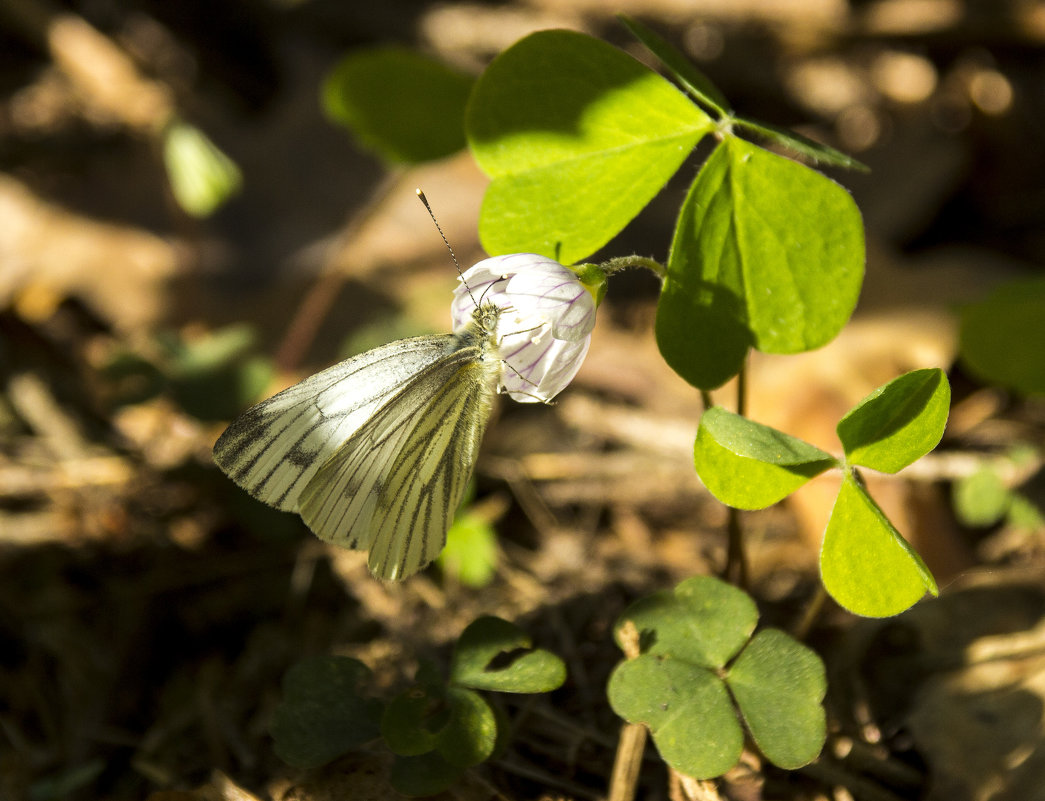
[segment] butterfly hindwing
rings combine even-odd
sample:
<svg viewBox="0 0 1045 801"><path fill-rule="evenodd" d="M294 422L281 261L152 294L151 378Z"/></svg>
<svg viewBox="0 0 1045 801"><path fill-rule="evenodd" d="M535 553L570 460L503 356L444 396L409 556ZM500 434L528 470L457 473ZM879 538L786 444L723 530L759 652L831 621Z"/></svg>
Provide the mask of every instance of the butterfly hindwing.
<svg viewBox="0 0 1045 801"><path fill-rule="evenodd" d="M444 547L447 533L472 475L491 407L499 365L488 361L473 361L460 367L456 376L433 397L406 438L388 474L378 500L377 514L374 521L374 539L370 546L368 564L372 574L388 579L401 579L413 574L435 559Z"/></svg>
<svg viewBox="0 0 1045 801"><path fill-rule="evenodd" d="M398 579L415 572L437 556L470 475L496 384L499 362L478 361L479 350L470 335L460 335L460 347L423 371L368 419L317 471L301 493L300 512L307 525L320 538L345 547L369 550L371 571L381 578Z"/></svg>

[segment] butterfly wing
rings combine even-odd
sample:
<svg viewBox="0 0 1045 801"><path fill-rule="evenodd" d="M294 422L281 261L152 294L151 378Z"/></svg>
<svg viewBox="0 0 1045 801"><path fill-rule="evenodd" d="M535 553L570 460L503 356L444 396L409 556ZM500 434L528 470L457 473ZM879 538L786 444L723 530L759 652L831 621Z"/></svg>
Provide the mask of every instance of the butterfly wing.
<svg viewBox="0 0 1045 801"><path fill-rule="evenodd" d="M454 381L433 398L405 442L388 476L378 503L379 511L367 562L372 574L389 579L401 579L413 574L435 559L445 546L446 535L472 475L487 422L500 369L500 363L473 362L460 369Z"/></svg>
<svg viewBox="0 0 1045 801"><path fill-rule="evenodd" d="M413 338L390 343L339 363L255 405L234 420L214 445L214 460L223 471L252 496L281 510L298 511L301 493L324 463L383 405L410 386L418 373L423 373L459 347L459 336L449 334Z"/></svg>
<svg viewBox="0 0 1045 801"><path fill-rule="evenodd" d="M349 548L369 550L369 568L374 575L391 581L408 577L433 560L443 548L446 534L474 467L500 370L499 360L479 360L480 349L462 339L463 346L422 373L403 391L381 408L318 470L301 495L301 515L311 530L321 538Z"/></svg>

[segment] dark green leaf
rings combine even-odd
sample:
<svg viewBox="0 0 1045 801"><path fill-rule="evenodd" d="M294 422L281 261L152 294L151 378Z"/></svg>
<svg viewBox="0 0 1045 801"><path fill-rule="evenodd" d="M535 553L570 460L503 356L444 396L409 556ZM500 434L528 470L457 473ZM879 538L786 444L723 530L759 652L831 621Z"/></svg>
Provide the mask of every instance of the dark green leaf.
<svg viewBox="0 0 1045 801"><path fill-rule="evenodd" d="M334 656L321 656L303 660L294 665L285 675L283 683L283 699L274 712L271 729L277 755L286 762L296 767L307 768L323 765L351 749L372 740L380 733L381 702L362 694L361 687L369 678L370 673L366 666L354 659Z"/></svg>
<svg viewBox="0 0 1045 801"><path fill-rule="evenodd" d="M726 680L740 709L746 724L760 750L775 764L782 768L793 769L806 765L817 757L826 739L826 720L822 703L826 690L826 677L823 662L816 653L783 632L775 629L765 629L756 635L730 668Z"/></svg>
<svg viewBox="0 0 1045 801"><path fill-rule="evenodd" d="M682 582L672 590L659 592L635 602L620 617L614 630L619 642L620 628L628 621L633 622L639 631L641 652L658 655L668 655L703 667L720 668L739 651L754 629L758 615L754 603L746 593L718 579L707 576L696 576Z"/></svg>
<svg viewBox="0 0 1045 801"><path fill-rule="evenodd" d="M462 634L455 649L451 671L451 680L459 685L476 689L521 693L546 692L559 687L565 679L565 666L559 657L544 650L531 650L531 641L528 635L510 622L494 617L481 617L468 626ZM498 658L505 658L508 664L500 665L492 664Z"/></svg>
<svg viewBox="0 0 1045 801"><path fill-rule="evenodd" d="M439 688L417 685L399 694L385 708L381 721L381 733L390 750L402 756L412 756L427 753L435 749L438 741L437 733L446 725L450 715L448 703L444 693Z"/></svg>
<svg viewBox="0 0 1045 801"><path fill-rule="evenodd" d="M465 147L463 123L465 107L474 79L434 59L409 49L393 46L356 50L340 62L327 78L322 89L323 106L329 117L350 129L361 143L391 163L415 163L440 159Z"/></svg>
<svg viewBox="0 0 1045 801"><path fill-rule="evenodd" d="M435 795L448 789L458 781L463 773L463 769L450 764L438 752L434 751L423 755L398 757L393 764L390 773L390 783L397 792L410 797L419 797Z"/></svg>
<svg viewBox="0 0 1045 801"><path fill-rule="evenodd" d="M438 736L438 750L442 757L452 764L461 767L469 767L485 761L493 752L497 736L497 723L492 709L482 697L469 689L450 687L447 696L451 710L449 720Z"/></svg>
<svg viewBox="0 0 1045 801"><path fill-rule="evenodd" d="M1010 282L998 288L983 301L963 308L961 316L960 341L961 359L973 374L987 382L1010 388L1022 393L1036 395L1045 394L1045 339L1042 322L1045 318L1045 277Z"/></svg>
<svg viewBox="0 0 1045 801"><path fill-rule="evenodd" d="M736 764L743 748L743 734L724 684L713 672L688 662L661 655L643 654L637 658L620 663L611 676L608 688L609 699L614 712L630 722L647 724L662 759L680 772L696 778L708 778L723 774Z"/></svg>
<svg viewBox="0 0 1045 801"><path fill-rule="evenodd" d="M248 354L255 340L255 332L247 326L230 326L199 337L185 338L173 332L157 336L157 344L166 351L167 357L163 366L170 393L184 410L201 420L229 420L252 402L268 387L274 373L273 365L266 359Z"/></svg>

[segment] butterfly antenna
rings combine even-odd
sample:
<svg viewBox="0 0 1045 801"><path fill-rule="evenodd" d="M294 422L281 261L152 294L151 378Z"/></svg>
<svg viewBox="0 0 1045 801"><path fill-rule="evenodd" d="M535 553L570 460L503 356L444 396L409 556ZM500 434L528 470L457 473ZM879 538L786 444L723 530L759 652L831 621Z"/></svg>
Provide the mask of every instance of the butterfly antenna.
<svg viewBox="0 0 1045 801"><path fill-rule="evenodd" d="M419 199L425 207L433 222L439 234L447 248L459 275L463 278L463 272L452 248L436 218L427 198L421 189L417 188L415 191ZM476 306L479 306L466 283L465 287Z"/></svg>

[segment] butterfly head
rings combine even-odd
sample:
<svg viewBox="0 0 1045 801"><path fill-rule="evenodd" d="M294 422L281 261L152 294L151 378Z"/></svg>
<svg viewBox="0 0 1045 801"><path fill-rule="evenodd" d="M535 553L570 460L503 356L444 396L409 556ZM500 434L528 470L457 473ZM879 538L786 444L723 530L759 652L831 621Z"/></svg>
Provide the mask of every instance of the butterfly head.
<svg viewBox="0 0 1045 801"><path fill-rule="evenodd" d="M496 335L499 322L503 309L499 306L492 302L484 301L473 310L472 315L473 325L481 332L489 337L493 337Z"/></svg>

